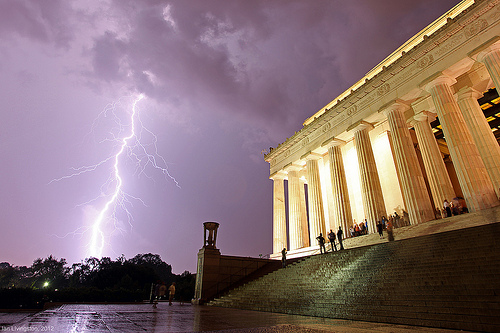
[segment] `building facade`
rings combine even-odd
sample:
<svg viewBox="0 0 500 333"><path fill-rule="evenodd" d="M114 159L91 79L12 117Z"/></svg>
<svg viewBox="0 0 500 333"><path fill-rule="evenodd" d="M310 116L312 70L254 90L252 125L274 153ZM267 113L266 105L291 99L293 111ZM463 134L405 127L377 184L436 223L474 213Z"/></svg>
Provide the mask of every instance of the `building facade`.
<svg viewBox="0 0 500 333"><path fill-rule="evenodd" d="M270 177L273 181L273 257L279 256L282 249L287 248L291 256L306 255L317 249L316 236L341 227L345 237L351 225L367 220L369 233L376 232L376 222L394 212L407 213L411 224L422 223L436 218L436 208L441 209L445 199L449 201L456 197L464 198L469 211L478 211L499 205L500 185L500 148L490 118L496 119L495 115L487 118L484 111L487 107L478 102L486 92L493 91L496 95L500 87L500 0L464 0L400 47L350 88L304 122L303 128L264 156L270 164ZM500 101L498 97L487 104L495 105Z"/></svg>

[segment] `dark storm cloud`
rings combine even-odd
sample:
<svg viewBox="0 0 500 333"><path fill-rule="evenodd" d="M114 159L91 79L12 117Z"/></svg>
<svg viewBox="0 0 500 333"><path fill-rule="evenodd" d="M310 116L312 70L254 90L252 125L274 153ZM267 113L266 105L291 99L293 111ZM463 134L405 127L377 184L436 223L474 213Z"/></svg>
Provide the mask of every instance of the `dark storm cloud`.
<svg viewBox="0 0 500 333"><path fill-rule="evenodd" d="M122 80L127 76L120 64L125 56L126 47L125 43L116 38L116 34L108 31L102 36L96 39L93 50L93 67L95 74L105 81L111 81Z"/></svg>
<svg viewBox="0 0 500 333"><path fill-rule="evenodd" d="M435 18L434 12L443 13L457 2L456 0L432 1L369 0L343 1L322 0L310 1L259 0L249 1L206 0L200 1L112 1L93 13L69 9L71 2L54 0L50 1L1 1L0 33L15 32L32 39L66 45L75 34L76 28L68 22L97 20L108 21L112 27L95 35L89 61L92 67L93 83L114 82L145 93L160 102L175 106L179 112L194 117L197 113L210 111L223 115L229 115L238 121L246 122L279 135L273 140L280 140L284 134L300 127L300 123L354 83L393 50Z"/></svg>
<svg viewBox="0 0 500 333"><path fill-rule="evenodd" d="M430 7L433 13L450 8L456 1L441 1L437 4L431 1L366 1L361 0L348 2L318 1L153 1L138 3L134 1L115 1L114 5L130 30L125 38L107 36L96 41L94 52L95 73L105 80L118 73L118 59L124 59L122 71L128 71L135 87L160 101L167 100L180 108L182 112L191 113L211 111L229 114L242 121L250 122L266 129L284 128L288 132L355 82L399 45L425 25L416 26L416 21L430 23L435 17L428 14ZM123 55L115 52L115 45L123 45ZM104 47L103 42L109 43L109 47Z"/></svg>

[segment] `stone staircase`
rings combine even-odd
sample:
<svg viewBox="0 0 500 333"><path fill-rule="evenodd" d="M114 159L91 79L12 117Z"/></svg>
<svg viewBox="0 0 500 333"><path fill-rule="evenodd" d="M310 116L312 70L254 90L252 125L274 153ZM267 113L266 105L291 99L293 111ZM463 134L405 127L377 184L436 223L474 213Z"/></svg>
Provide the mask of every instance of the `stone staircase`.
<svg viewBox="0 0 500 333"><path fill-rule="evenodd" d="M500 241L500 222L484 225L350 249L327 254L310 256L231 291L227 295L212 301L207 305L322 317L468 330L495 332L500 332Z"/></svg>

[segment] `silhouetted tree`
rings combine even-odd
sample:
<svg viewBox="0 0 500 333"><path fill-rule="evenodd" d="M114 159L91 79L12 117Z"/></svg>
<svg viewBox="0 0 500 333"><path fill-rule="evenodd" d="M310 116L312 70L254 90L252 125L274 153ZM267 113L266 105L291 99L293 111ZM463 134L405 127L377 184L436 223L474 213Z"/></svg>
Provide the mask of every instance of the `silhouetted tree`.
<svg viewBox="0 0 500 333"><path fill-rule="evenodd" d="M44 283L48 283L51 288L59 288L65 286L68 275L69 269L65 267L66 263L66 259L62 258L58 260L51 255L45 259L39 258L35 259L31 267L32 277L33 278L32 285L35 288L39 288L44 286Z"/></svg>
<svg viewBox="0 0 500 333"><path fill-rule="evenodd" d="M195 285L196 275L192 274L188 271L184 271L182 274L176 277L176 298L179 300L188 302L192 300L194 296Z"/></svg>
<svg viewBox="0 0 500 333"><path fill-rule="evenodd" d="M138 254L133 258L127 260L127 263L138 265L150 268L155 272L160 280L168 284L174 281L174 275L172 274L172 270L171 265L164 262L158 254L153 254L150 253L146 254Z"/></svg>
<svg viewBox="0 0 500 333"><path fill-rule="evenodd" d="M159 255L149 253L147 254L139 254L128 260L122 255L114 261L108 257L100 259L92 257L87 258L80 263L76 263L68 267L65 258L59 260L52 256L35 259L31 267L21 266L12 266L8 263L0 263L0 306L5 308L34 307L40 308L47 297L54 301L105 301L114 302L143 300L148 298L152 282L162 281L169 285L174 280L177 284L176 298L187 302L193 297L195 276L187 271L178 276L173 274L171 266L163 261ZM45 281L50 284L44 289ZM57 287L58 291L54 291Z"/></svg>
<svg viewBox="0 0 500 333"><path fill-rule="evenodd" d="M10 265L9 263L3 262L4 263L0 263L0 288L8 288L13 286L13 281L16 275L15 268Z"/></svg>

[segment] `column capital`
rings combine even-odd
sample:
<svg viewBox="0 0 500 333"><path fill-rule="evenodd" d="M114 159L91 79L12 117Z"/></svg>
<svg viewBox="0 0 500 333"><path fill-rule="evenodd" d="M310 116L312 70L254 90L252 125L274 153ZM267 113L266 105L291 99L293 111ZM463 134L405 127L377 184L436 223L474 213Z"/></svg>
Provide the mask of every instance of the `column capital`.
<svg viewBox="0 0 500 333"><path fill-rule="evenodd" d="M437 116L436 114L428 111L423 111L418 113L413 116L411 122L416 121L425 121L432 122Z"/></svg>
<svg viewBox="0 0 500 333"><path fill-rule="evenodd" d="M284 167L283 170L287 173L295 171L297 172L301 170L302 168L302 166L296 164L290 163Z"/></svg>
<svg viewBox="0 0 500 333"><path fill-rule="evenodd" d="M390 102L382 106L378 112L383 114L387 117L389 113L396 111L404 112L410 108L410 106L402 101L398 99Z"/></svg>
<svg viewBox="0 0 500 333"><path fill-rule="evenodd" d="M374 127L371 123L361 120L356 123L348 127L346 131L349 132L355 133L366 129L370 130L374 128Z"/></svg>
<svg viewBox="0 0 500 333"><path fill-rule="evenodd" d="M438 85L444 84L450 86L450 87L458 81L456 79L446 75L442 74L436 77L432 77L422 83L422 85L426 91L430 92L431 89Z"/></svg>
<svg viewBox="0 0 500 333"><path fill-rule="evenodd" d="M471 87L462 87L457 93L458 100L461 100L465 98L473 98L476 100L484 96L483 95L483 94L475 89Z"/></svg>
<svg viewBox="0 0 500 333"><path fill-rule="evenodd" d="M323 142L321 146L324 147L328 148L336 146L342 146L346 144L347 143L343 140L332 137L333 138L328 139Z"/></svg>
<svg viewBox="0 0 500 333"><path fill-rule="evenodd" d="M415 114L417 114L421 112L430 112L435 113L435 107L430 94L427 94L427 95L412 103L411 104L412 109L413 109Z"/></svg>
<svg viewBox="0 0 500 333"><path fill-rule="evenodd" d="M318 160L323 156L317 153L311 152L309 152L301 156L301 160L303 161Z"/></svg>
<svg viewBox="0 0 500 333"><path fill-rule="evenodd" d="M279 179L285 179L287 175L285 171L283 169L275 172L271 175L270 174L269 179L274 180L272 181Z"/></svg>
<svg viewBox="0 0 500 333"><path fill-rule="evenodd" d="M469 57L480 62L483 62L485 57L494 52L496 52L500 51L500 37L498 36L497 36L493 38L484 43L480 46L469 53Z"/></svg>

